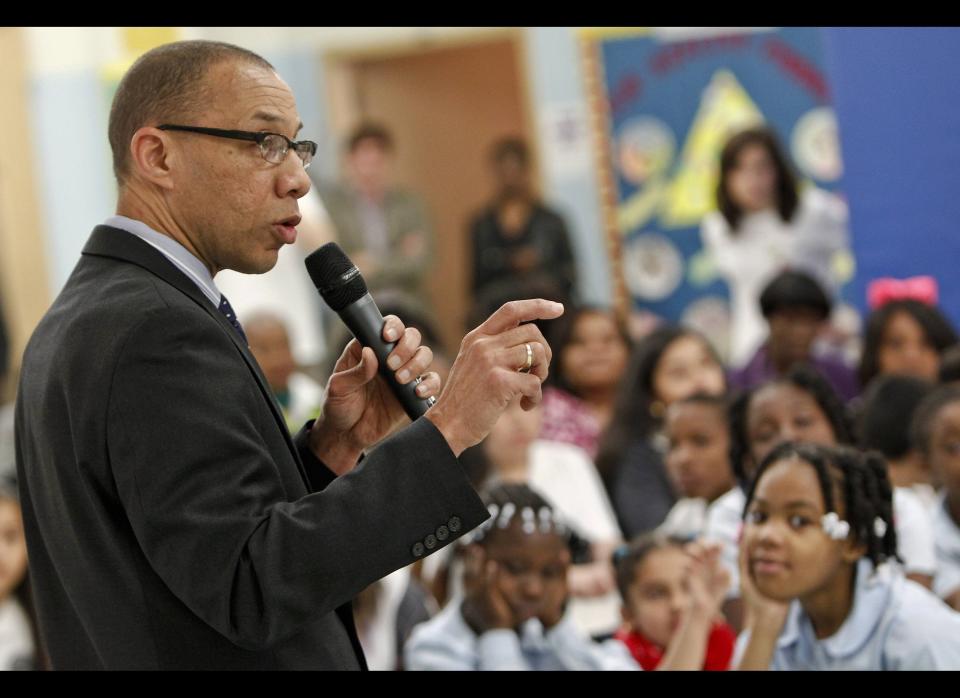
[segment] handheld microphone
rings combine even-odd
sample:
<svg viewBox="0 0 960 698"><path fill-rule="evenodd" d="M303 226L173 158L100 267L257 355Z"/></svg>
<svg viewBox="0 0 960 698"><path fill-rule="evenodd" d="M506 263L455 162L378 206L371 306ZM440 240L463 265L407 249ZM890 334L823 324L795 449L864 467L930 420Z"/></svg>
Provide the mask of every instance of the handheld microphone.
<svg viewBox="0 0 960 698"><path fill-rule="evenodd" d="M359 271L335 241L324 245L306 257L305 264L310 277L326 304L337 313L362 346L372 348L378 360L378 370L385 380L409 417L414 420L425 413L437 398L423 399L416 394L415 389L419 381L415 380L403 385L398 383L385 361L397 343L386 342L382 336L385 320L369 292L366 284Z"/></svg>

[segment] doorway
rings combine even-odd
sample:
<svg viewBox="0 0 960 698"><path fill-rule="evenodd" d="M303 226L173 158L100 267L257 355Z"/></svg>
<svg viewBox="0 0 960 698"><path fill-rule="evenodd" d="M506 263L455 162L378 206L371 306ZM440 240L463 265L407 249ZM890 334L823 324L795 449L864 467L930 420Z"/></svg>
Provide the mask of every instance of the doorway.
<svg viewBox="0 0 960 698"><path fill-rule="evenodd" d="M452 45L398 49L385 54L328 57L332 125L341 140L361 118L381 122L391 130L396 146L395 171L399 185L421 194L429 209L436 239L436 262L428 286L440 332L448 348L455 352L465 331L465 320L470 306L470 260L469 220L492 195L487 161L490 145L505 135L521 136L534 148L523 68L522 31L510 29Z"/></svg>

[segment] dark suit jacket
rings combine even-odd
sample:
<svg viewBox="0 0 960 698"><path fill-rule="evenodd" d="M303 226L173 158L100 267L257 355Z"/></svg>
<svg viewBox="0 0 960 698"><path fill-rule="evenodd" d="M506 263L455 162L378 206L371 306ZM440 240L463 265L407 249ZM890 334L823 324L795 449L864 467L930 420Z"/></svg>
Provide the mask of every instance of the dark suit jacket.
<svg viewBox="0 0 960 698"><path fill-rule="evenodd" d="M16 413L17 458L31 577L43 640L55 669L290 669L365 668L352 620L350 600L368 584L457 538L487 518L487 513L439 431L422 418L372 451L354 471L337 479L307 449L304 430L293 440L257 364L235 330L193 283L158 252L127 232L100 225L93 233L74 272L33 335L25 352Z"/></svg>

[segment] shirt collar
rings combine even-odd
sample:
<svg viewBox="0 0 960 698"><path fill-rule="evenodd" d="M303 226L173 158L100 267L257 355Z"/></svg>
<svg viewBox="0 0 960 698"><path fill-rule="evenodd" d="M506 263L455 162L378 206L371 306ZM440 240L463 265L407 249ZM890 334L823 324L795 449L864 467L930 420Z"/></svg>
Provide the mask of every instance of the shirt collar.
<svg viewBox="0 0 960 698"><path fill-rule="evenodd" d="M811 621L804 612L798 600L793 601L783 630L778 641L778 646L785 647L795 644L801 640L811 645L818 644L827 655L834 658L848 657L859 651L873 635L891 601L892 589L897 571L893 566L885 563L874 569L870 559L862 558L857 565L853 604L850 612L838 631L833 635L822 640L816 638Z"/></svg>
<svg viewBox="0 0 960 698"><path fill-rule="evenodd" d="M213 278L207 266L182 245L171 237L155 230L143 222L123 216L115 215L104 221L104 225L129 232L153 247L163 255L192 281L215 306L219 307L222 297L214 282Z"/></svg>

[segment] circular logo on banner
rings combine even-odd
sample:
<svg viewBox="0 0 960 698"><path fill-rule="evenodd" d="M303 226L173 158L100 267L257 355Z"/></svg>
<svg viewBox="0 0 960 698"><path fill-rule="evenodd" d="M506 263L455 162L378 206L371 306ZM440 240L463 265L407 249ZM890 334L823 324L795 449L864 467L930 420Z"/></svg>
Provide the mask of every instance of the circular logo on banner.
<svg viewBox="0 0 960 698"><path fill-rule="evenodd" d="M792 133L791 148L793 157L798 166L805 174L819 181L832 182L839 179L843 172L836 117L831 107L818 107L807 112L797 122Z"/></svg>
<svg viewBox="0 0 960 698"><path fill-rule="evenodd" d="M672 162L676 147L674 135L668 126L661 120L648 116L628 120L620 129L615 147L616 151L614 160L622 176L631 183L641 185L653 176L666 170Z"/></svg>
<svg viewBox="0 0 960 698"><path fill-rule="evenodd" d="M623 270L626 283L633 296L644 300L658 301L667 297L678 287L683 278L684 264L682 255L675 245L662 235L654 233L644 233L635 237L624 246L623 259Z"/></svg>

